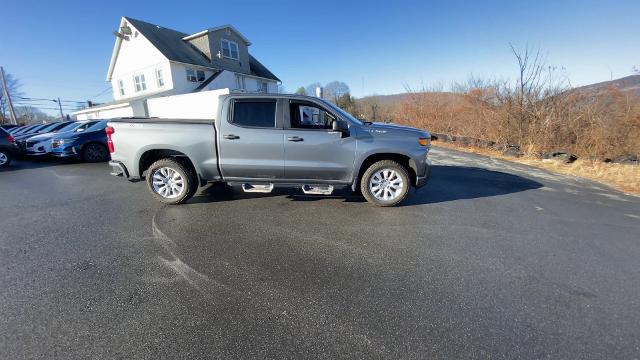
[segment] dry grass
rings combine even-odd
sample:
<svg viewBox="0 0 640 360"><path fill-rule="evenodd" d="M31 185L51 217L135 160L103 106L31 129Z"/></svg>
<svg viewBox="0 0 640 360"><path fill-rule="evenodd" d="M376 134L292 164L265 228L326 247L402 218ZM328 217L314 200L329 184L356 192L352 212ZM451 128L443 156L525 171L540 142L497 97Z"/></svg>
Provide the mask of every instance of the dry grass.
<svg viewBox="0 0 640 360"><path fill-rule="evenodd" d="M548 170L553 172L585 178L599 182L612 187L629 194L640 195L640 166L605 163L579 159L571 164L565 164L561 162L553 160L542 160L534 157L526 156L518 158L504 156L501 152L491 149L468 146L464 146L452 143L440 142L434 142L435 146L455 149L461 151L485 155L505 160L528 165Z"/></svg>

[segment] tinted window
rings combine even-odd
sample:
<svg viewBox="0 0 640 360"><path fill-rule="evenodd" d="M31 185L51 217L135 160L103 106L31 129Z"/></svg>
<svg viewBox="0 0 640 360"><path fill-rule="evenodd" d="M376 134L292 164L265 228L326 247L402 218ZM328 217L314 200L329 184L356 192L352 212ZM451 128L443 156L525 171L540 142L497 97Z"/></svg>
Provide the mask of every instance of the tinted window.
<svg viewBox="0 0 640 360"><path fill-rule="evenodd" d="M276 101L239 101L234 103L233 116L233 123L242 126L252 127L275 128L276 110Z"/></svg>

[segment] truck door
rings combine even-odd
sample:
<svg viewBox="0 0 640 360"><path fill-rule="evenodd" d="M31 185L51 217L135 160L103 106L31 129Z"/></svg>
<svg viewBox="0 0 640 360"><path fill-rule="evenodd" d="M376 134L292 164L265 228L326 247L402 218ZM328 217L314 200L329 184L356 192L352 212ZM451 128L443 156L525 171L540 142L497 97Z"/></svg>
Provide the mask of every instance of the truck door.
<svg viewBox="0 0 640 360"><path fill-rule="evenodd" d="M220 119L219 150L219 162L223 177L228 180L241 179L282 179L284 175L284 131L277 116L279 112L276 99L248 98L232 99L227 105L227 118Z"/></svg>
<svg viewBox="0 0 640 360"><path fill-rule="evenodd" d="M320 105L313 102L300 100L284 100L285 106L284 112L285 138L284 144L285 154L285 179L306 181L315 179L342 182L350 182L352 178L356 146L355 137L351 136L342 137L342 133L331 130L332 121L339 118Z"/></svg>

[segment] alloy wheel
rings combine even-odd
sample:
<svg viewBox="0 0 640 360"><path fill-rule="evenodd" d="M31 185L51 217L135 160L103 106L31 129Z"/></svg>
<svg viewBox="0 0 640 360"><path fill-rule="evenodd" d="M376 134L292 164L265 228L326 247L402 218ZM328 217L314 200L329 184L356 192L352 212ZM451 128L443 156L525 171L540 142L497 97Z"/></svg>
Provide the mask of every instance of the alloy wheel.
<svg viewBox="0 0 640 360"><path fill-rule="evenodd" d="M154 192L163 197L170 199L179 197L184 192L184 180L180 174L180 173L169 167L161 167L154 172L152 176L152 185Z"/></svg>
<svg viewBox="0 0 640 360"><path fill-rule="evenodd" d="M369 181L369 189L371 193L376 199L384 201L393 201L401 195L405 185L403 179L395 169L385 168L378 171L372 175Z"/></svg>

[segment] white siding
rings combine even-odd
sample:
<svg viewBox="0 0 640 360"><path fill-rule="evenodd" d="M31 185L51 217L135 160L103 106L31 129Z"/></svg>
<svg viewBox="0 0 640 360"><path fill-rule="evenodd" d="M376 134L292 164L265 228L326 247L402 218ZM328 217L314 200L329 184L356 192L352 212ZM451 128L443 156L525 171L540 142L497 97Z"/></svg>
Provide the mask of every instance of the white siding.
<svg viewBox="0 0 640 360"><path fill-rule="evenodd" d="M137 31L132 25L128 25L132 27L132 35L129 36L129 40L122 40L120 47L115 63L111 81L114 99L119 100L166 90L172 88L172 81L169 61L145 38L140 34L136 35ZM138 74L144 74L146 86L146 90L141 92L136 92L133 77ZM155 73L155 69L162 69L164 77L164 86L158 88ZM118 83L119 80L123 80L125 95L120 95Z"/></svg>
<svg viewBox="0 0 640 360"><path fill-rule="evenodd" d="M242 90L237 85L236 77L236 73L229 71L225 70L206 88L210 89L214 89L227 88L234 90ZM277 93L277 82L272 80L266 80L257 78L247 75L241 74L237 74L245 78L245 92L256 92L258 89L258 81L261 80L268 82L268 93Z"/></svg>
<svg viewBox="0 0 640 360"><path fill-rule="evenodd" d="M134 116L133 108L128 105L116 108L100 110L98 109L94 112L89 112L76 115L78 120L103 119L109 119L119 117L129 117Z"/></svg>
<svg viewBox="0 0 640 360"><path fill-rule="evenodd" d="M190 93L195 89L203 83L201 82L192 82L187 80L187 76L186 71L188 67L195 70L201 70L205 72L205 80L209 78L213 74L213 70L205 68L194 66L185 65L177 63L171 63L171 77L173 81L172 85L174 90L173 93L178 94Z"/></svg>

